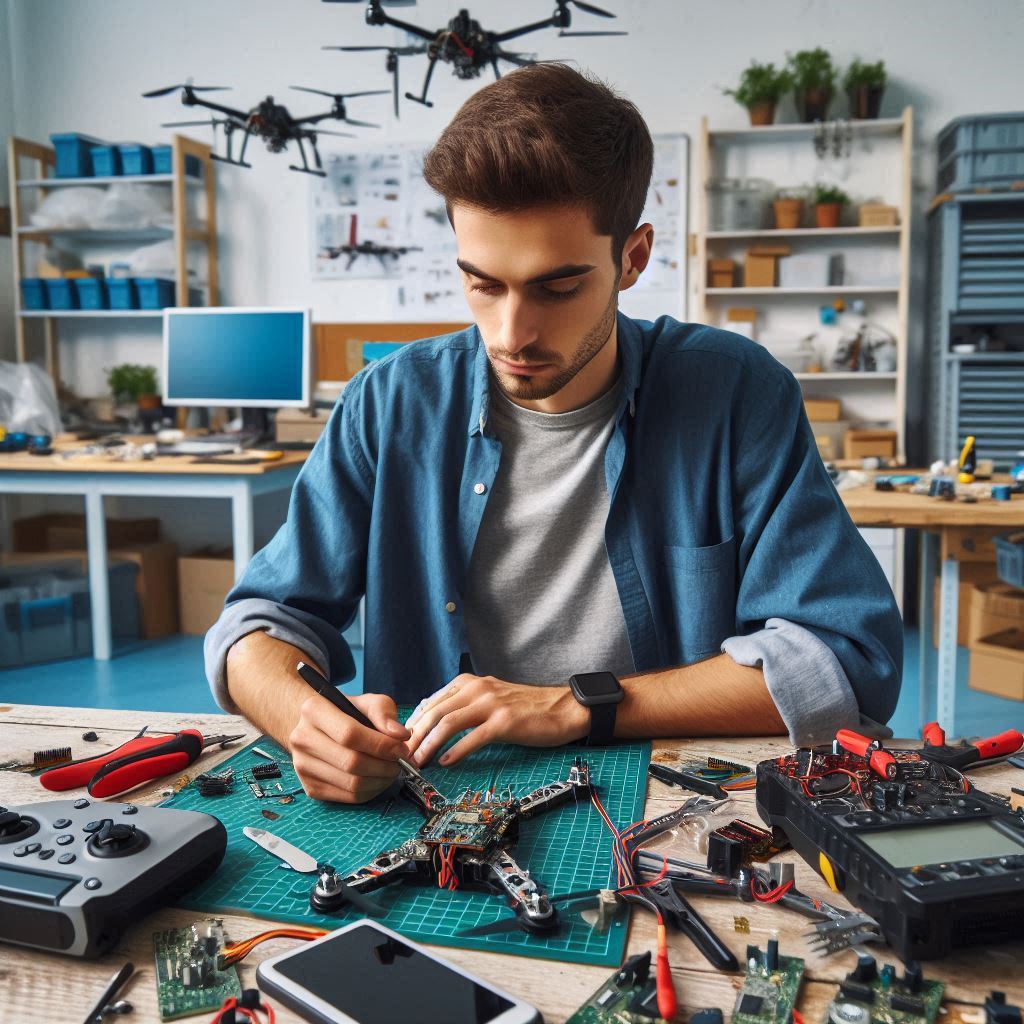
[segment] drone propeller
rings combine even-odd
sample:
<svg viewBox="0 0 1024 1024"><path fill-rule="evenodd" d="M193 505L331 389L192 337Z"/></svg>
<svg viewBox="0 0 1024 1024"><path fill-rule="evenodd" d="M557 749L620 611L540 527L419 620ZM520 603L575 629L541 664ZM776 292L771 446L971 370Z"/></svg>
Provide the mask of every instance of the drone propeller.
<svg viewBox="0 0 1024 1024"><path fill-rule="evenodd" d="M158 97L170 94L180 89L187 89L194 93L216 91L230 91L231 87L207 87L195 86L190 83L182 83L151 91L141 94L145 98L151 98Z"/></svg>
<svg viewBox="0 0 1024 1024"><path fill-rule="evenodd" d="M294 86L290 86L291 89L321 95L332 98L337 101L349 98L372 95L380 95L385 94L390 90L372 90L355 92L343 94L332 93L327 91L308 87Z"/></svg>
<svg viewBox="0 0 1024 1024"><path fill-rule="evenodd" d="M408 7L415 6L417 0L377 0L382 6L397 7ZM366 0L322 0L326 3L362 3Z"/></svg>
<svg viewBox="0 0 1024 1024"><path fill-rule="evenodd" d="M579 37L618 36L624 36L630 34L625 31L561 31L558 36L562 38L569 37Z"/></svg>
<svg viewBox="0 0 1024 1024"><path fill-rule="evenodd" d="M522 54L508 52L495 48L494 52L494 56L521 67L533 66L537 62L536 58L530 58Z"/></svg>
<svg viewBox="0 0 1024 1024"><path fill-rule="evenodd" d="M161 127L180 127L203 126L209 126L216 127L217 125L226 123L231 119L225 118L218 119L212 117L206 120L167 122L161 124Z"/></svg>
<svg viewBox="0 0 1024 1024"><path fill-rule="evenodd" d="M351 133L336 131L325 129L317 129L315 128L311 130L313 134L318 136L323 135L327 135L350 138L357 138L357 136ZM362 122L350 122L358 124Z"/></svg>
<svg viewBox="0 0 1024 1024"><path fill-rule="evenodd" d="M558 0L558 5L561 7L568 3L572 3L581 10L598 16L615 19L616 15L593 5L582 0Z"/></svg>
<svg viewBox="0 0 1024 1024"><path fill-rule="evenodd" d="M461 931L457 934L462 937L477 937L495 934L503 934L523 930L519 915L515 914L511 917L505 917ZM592 903L599 895L602 890L597 888L548 897L548 902L553 906L557 904L563 904L567 907L577 903Z"/></svg>
<svg viewBox="0 0 1024 1024"><path fill-rule="evenodd" d="M337 50L350 52L367 51L388 51L393 53L397 56L417 55L426 52L428 48L427 44L420 45L412 44L407 46L397 47L381 45L332 46L322 46L323 50Z"/></svg>

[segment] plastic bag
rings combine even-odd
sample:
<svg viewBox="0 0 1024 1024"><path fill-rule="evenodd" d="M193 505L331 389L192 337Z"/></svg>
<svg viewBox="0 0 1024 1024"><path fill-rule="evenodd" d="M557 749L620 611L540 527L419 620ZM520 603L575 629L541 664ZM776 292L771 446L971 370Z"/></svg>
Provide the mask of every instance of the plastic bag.
<svg viewBox="0 0 1024 1024"><path fill-rule="evenodd" d="M105 197L105 189L88 186L71 186L57 189L43 199L38 208L30 216L31 224L36 227L48 228L86 229L92 227L101 204Z"/></svg>
<svg viewBox="0 0 1024 1024"><path fill-rule="evenodd" d="M0 422L7 430L38 434L58 435L62 429L57 399L52 379L42 368L32 363L14 363L0 361Z"/></svg>
<svg viewBox="0 0 1024 1024"><path fill-rule="evenodd" d="M143 246L133 251L127 258L132 276L143 277L160 277L174 279L176 274L176 246L174 240L170 239Z"/></svg>
<svg viewBox="0 0 1024 1024"><path fill-rule="evenodd" d="M135 229L151 227L169 227L173 224L171 191L165 186L129 183L109 185L95 215L94 227L109 229Z"/></svg>

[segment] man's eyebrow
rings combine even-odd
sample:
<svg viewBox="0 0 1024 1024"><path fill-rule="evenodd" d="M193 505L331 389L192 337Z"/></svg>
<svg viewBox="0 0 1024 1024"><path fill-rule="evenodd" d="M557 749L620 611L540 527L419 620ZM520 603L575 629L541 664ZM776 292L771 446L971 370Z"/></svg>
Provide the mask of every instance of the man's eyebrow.
<svg viewBox="0 0 1024 1024"><path fill-rule="evenodd" d="M583 275L595 269L595 265L585 264L566 264L529 279L526 284L538 284ZM495 281L499 280L478 268L468 261L461 259L457 259L457 265L464 272L482 280Z"/></svg>

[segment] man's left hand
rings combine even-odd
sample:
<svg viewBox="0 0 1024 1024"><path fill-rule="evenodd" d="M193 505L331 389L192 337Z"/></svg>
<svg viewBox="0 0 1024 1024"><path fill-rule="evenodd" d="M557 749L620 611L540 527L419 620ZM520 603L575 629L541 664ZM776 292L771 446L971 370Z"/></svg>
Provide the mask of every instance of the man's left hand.
<svg viewBox="0 0 1024 1024"><path fill-rule="evenodd" d="M568 686L542 686L511 683L489 676L461 674L418 706L406 724L413 732L408 744L416 765L426 765L453 736L465 730L472 730L441 757L440 763L446 766L456 763L475 750L489 743L506 742L529 746L557 746L587 737L590 727L590 712L577 702Z"/></svg>

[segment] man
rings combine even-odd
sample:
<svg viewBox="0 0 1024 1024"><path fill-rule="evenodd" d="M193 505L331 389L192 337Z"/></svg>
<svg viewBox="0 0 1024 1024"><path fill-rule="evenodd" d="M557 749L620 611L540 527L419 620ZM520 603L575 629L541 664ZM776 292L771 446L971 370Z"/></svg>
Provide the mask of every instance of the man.
<svg viewBox="0 0 1024 1024"><path fill-rule="evenodd" d="M205 643L208 675L218 700L288 745L307 792L321 799L353 803L377 796L396 777L398 756L426 764L458 733L469 730L439 761L452 764L483 744L502 741L539 746L634 737L789 733L795 742L824 741L838 728L883 723L894 710L900 681L902 631L892 594L877 563L847 515L817 453L796 380L762 348L726 332L663 318L653 325L617 315L617 292L632 286L649 261L654 230L639 221L651 174L652 142L633 104L563 65L540 65L516 71L472 96L425 160L425 178L447 203L474 328L414 344L362 371L347 387L293 491L287 523L251 563ZM341 636L366 595L365 695L353 699L380 731L366 729L311 692L294 671L297 660L310 660L336 682L353 677L352 655ZM395 701L420 704L406 729L396 721Z"/></svg>

